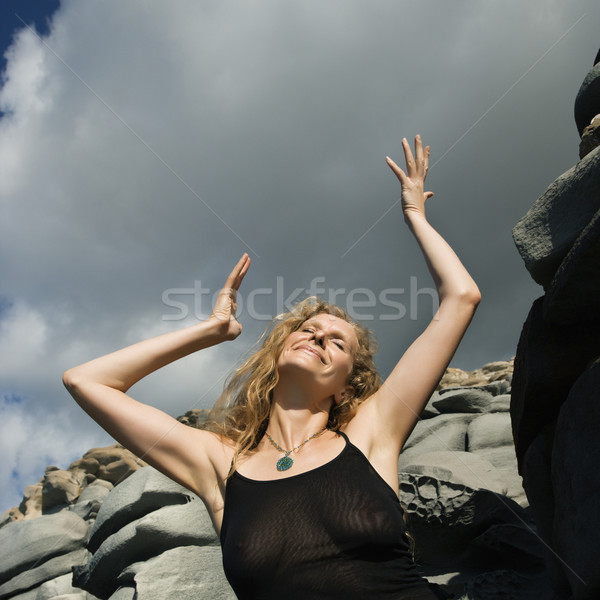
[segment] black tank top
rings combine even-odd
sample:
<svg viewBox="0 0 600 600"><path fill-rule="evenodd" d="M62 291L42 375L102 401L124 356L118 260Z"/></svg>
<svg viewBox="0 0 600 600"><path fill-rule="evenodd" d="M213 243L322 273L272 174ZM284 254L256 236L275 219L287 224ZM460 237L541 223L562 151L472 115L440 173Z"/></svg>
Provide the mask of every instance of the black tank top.
<svg viewBox="0 0 600 600"><path fill-rule="evenodd" d="M372 598L402 600L435 600L449 597L418 574L410 555L410 547L403 521L403 512L396 494L375 470L362 452L342 433L347 445L335 459L313 470L279 480L259 481L249 479L235 472L227 482L221 537L225 573L239 600L363 600Z"/></svg>

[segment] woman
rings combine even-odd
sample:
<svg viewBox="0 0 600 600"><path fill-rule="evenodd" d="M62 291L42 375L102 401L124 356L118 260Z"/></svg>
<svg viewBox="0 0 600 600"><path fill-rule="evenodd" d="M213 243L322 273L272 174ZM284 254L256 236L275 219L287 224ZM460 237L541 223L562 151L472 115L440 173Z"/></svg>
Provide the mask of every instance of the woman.
<svg viewBox="0 0 600 600"><path fill-rule="evenodd" d="M397 467L399 454L457 347L481 298L477 287L450 247L425 219L425 201L434 194L423 191L430 155L417 135L414 156L407 139L403 139L406 173L389 157L386 161L401 182L403 217L419 243L438 290L440 302L438 312L421 336L410 347L381 386L373 365L371 344L367 331L349 321L344 312L319 301L305 301L273 329L261 351L249 359L229 385L224 397L235 400L220 424L213 423L203 430L189 428L157 409L138 403L125 392L146 375L184 356L238 336L242 327L236 319L236 293L251 263L245 254L230 274L209 319L186 329L147 340L66 371L63 382L78 403L120 443L202 498L221 537L226 575L240 599L378 598L433 599L444 595L417 575L412 564L397 493L399 485Z"/></svg>

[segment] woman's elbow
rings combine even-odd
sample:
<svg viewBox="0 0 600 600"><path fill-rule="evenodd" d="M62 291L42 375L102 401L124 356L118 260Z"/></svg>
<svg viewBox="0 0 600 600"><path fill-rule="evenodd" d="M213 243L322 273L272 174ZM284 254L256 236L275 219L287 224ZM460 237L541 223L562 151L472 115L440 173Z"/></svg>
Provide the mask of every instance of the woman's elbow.
<svg viewBox="0 0 600 600"><path fill-rule="evenodd" d="M69 369L63 373L62 380L63 384L68 391L72 393L76 390L80 382L80 377L78 373L77 367Z"/></svg>
<svg viewBox="0 0 600 600"><path fill-rule="evenodd" d="M464 292L464 301L470 305L472 305L475 310L480 303L482 298L481 293L477 285L474 284L472 287Z"/></svg>
<svg viewBox="0 0 600 600"><path fill-rule="evenodd" d="M476 284L456 290L452 293L445 296L441 297L441 303L446 303L451 304L457 307L463 307L473 311L474 312L481 301L481 293Z"/></svg>

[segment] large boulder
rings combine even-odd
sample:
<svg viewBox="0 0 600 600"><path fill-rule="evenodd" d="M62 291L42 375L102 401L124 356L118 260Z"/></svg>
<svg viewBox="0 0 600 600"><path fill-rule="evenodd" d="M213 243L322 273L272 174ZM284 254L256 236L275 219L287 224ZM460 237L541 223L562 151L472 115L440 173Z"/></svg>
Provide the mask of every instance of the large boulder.
<svg viewBox="0 0 600 600"><path fill-rule="evenodd" d="M407 511L410 530L415 540L415 553L419 561L424 567L429 568L443 564L447 572L480 570L486 564L518 570L534 570L540 568L541 545L535 533L535 528L527 512L509 498L485 489L476 490L467 486L427 475L402 473L400 488L400 501ZM490 552L482 550L483 542L478 542L476 551L470 544L488 531L488 538L498 537L499 533L489 532L490 528L499 524L512 525L511 534L503 533L501 545L507 550L500 557L497 548L498 544L486 542ZM515 528L521 530L516 535ZM490 560L486 563L485 554Z"/></svg>
<svg viewBox="0 0 600 600"><path fill-rule="evenodd" d="M71 470L81 470L93 476L91 479L99 478L108 481L114 485L118 484L140 468L147 464L132 453L118 444L111 446L91 449L80 459L71 464L68 469Z"/></svg>
<svg viewBox="0 0 600 600"><path fill-rule="evenodd" d="M186 546L169 550L145 562L135 563L124 570L118 578L118 583L131 594L128 598L139 600L154 600L172 598L179 600L235 600L236 596L227 581L223 571L221 551L219 547L210 547ZM112 595L109 600L118 600L126 597L123 592L119 595Z"/></svg>
<svg viewBox="0 0 600 600"><path fill-rule="evenodd" d="M88 534L88 528L84 520L69 511L62 511L53 515L47 515L36 519L9 523L0 530L0 583L4 583L18 574L36 567L46 561L63 554L84 548Z"/></svg>
<svg viewBox="0 0 600 600"><path fill-rule="evenodd" d="M82 472L75 472L61 469L51 466L46 468L45 475L42 481L42 511L46 513L49 509L59 505L68 505L77 499L81 493L81 489L82 479L78 475Z"/></svg>
<svg viewBox="0 0 600 600"><path fill-rule="evenodd" d="M0 529L0 599L8 598L18 593L23 592L66 573L70 573L73 566L83 564L87 558L85 547L88 531L87 523L75 514L67 511L63 511L52 515L43 516L37 519L11 522Z"/></svg>
<svg viewBox="0 0 600 600"><path fill-rule="evenodd" d="M418 457L434 451L456 451L463 452L466 448L466 435L468 424L477 415L467 414L444 414L425 420L419 420L405 444L399 459L399 468L406 464L410 464L414 457Z"/></svg>
<svg viewBox="0 0 600 600"><path fill-rule="evenodd" d="M555 422L547 424L531 443L527 449L522 462L523 483L537 527L537 529L544 546L544 555L547 566L548 577L559 598L568 598L570 594L570 587L564 573L562 561L553 549L553 534L555 507L551 471L551 457L555 426Z"/></svg>
<svg viewBox="0 0 600 600"><path fill-rule="evenodd" d="M93 552L111 535L128 524L152 512L167 506L187 504L198 499L193 493L170 479L152 467L145 467L116 487L103 503L90 534L88 549Z"/></svg>
<svg viewBox="0 0 600 600"><path fill-rule="evenodd" d="M528 271L536 282L545 287L549 285L560 264L567 254L582 231L600 208L600 147L591 152L575 166L555 180L513 229L513 239Z"/></svg>
<svg viewBox="0 0 600 600"><path fill-rule="evenodd" d="M505 482L493 465L483 458L469 452L445 451L438 451L424 454L414 458L411 462L402 466L401 478L407 473L415 475L427 475L439 479L456 483L475 489L487 489L500 494L506 493Z"/></svg>
<svg viewBox="0 0 600 600"><path fill-rule="evenodd" d="M600 555L600 512L597 508L600 504L600 357L576 381L560 411L556 425L552 454L552 484L555 507L553 529L554 549L562 561L564 573L570 583L574 598L581 600L600 598L600 571L597 566Z"/></svg>
<svg viewBox="0 0 600 600"><path fill-rule="evenodd" d="M493 396L491 392L481 387L458 387L456 388L447 388L439 392L439 398L432 403L435 408L441 413L471 413L486 412L489 408Z"/></svg>
<svg viewBox="0 0 600 600"><path fill-rule="evenodd" d="M511 413L515 449L520 469L523 457L529 445L546 425L556 419L561 406L572 384L584 370L591 356L597 351L600 337L600 326L590 326L590 324L568 325L549 323L543 320L543 297L535 301L524 325L518 345L512 388Z"/></svg>
<svg viewBox="0 0 600 600"><path fill-rule="evenodd" d="M189 491L150 467L145 467L117 486L102 505L91 533L88 549L93 553L85 566L75 569L74 581L77 585L102 598L106 598L115 592L118 586L117 575L134 563L147 560L165 551L182 546L218 546L218 541L209 516L201 500Z"/></svg>
<svg viewBox="0 0 600 600"><path fill-rule="evenodd" d="M598 299L600 295L600 278L598 274L598 262L600 255L600 210L598 210L590 222L584 229L576 240L563 261L548 287L544 302L544 318L548 321L567 324L576 323L587 323L600 320L600 312L598 308Z"/></svg>
<svg viewBox="0 0 600 600"><path fill-rule="evenodd" d="M0 585L0 599L4 600L12 597L17 593L26 591L60 575L70 573L74 566L84 564L87 558L87 552L84 548L56 556L19 573L6 582Z"/></svg>

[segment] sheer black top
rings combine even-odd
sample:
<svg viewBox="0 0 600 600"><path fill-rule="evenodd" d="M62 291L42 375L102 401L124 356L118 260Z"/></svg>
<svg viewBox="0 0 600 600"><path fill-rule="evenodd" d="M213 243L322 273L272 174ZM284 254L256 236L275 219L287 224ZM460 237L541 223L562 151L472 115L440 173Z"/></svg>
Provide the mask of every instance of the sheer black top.
<svg viewBox="0 0 600 600"><path fill-rule="evenodd" d="M346 441L344 450L331 461L310 471L282 479L265 481L251 480L235 472L228 481L221 535L225 575L240 600L336 600L364 600L369 598L403 600L432 600L448 597L418 574L411 557L403 519L403 512L396 494L374 469L361 451L342 433Z"/></svg>

